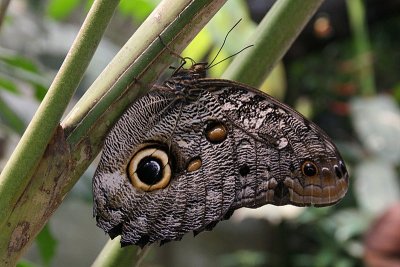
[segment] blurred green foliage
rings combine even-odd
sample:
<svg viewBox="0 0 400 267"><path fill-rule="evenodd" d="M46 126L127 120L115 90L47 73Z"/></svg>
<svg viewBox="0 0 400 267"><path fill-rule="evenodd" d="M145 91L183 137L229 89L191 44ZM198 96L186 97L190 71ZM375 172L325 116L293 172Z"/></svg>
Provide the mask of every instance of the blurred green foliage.
<svg viewBox="0 0 400 267"><path fill-rule="evenodd" d="M76 0L49 0L47 6L46 12L48 16L56 20L64 20L68 18L73 12L82 8L82 3L86 9L91 6L93 0L82 1ZM128 0L122 0L119 6L119 11L122 15L130 17L134 20L139 23L143 21L152 11L156 7L160 0L138 0L134 1Z"/></svg>
<svg viewBox="0 0 400 267"><path fill-rule="evenodd" d="M50 266L51 261L55 255L57 247L57 240L56 240L51 232L49 225L47 224L42 230L36 238L36 242L38 246L40 255L42 260L44 264L44 266Z"/></svg>
<svg viewBox="0 0 400 267"><path fill-rule="evenodd" d="M57 20L61 20L64 19L69 16L74 9L78 8L80 3L82 3L82 1L76 0L50 0L47 7L47 12L50 17Z"/></svg>
<svg viewBox="0 0 400 267"><path fill-rule="evenodd" d="M362 266L363 235L379 212L368 210L364 204L369 202L365 198L376 198L384 202L377 211L381 211L388 203L385 188L399 188L398 158L389 161L369 147L371 134L378 138L385 134L398 136L396 125L388 123L387 127L378 123L386 116L373 111L378 117L367 116L366 127L358 127L357 108L361 107L366 110L372 106L371 102L365 102L360 95L362 89L357 81L354 44L352 37L342 39L334 39L322 49L281 65L279 73L266 83L266 91L279 89L278 97L291 105L305 111L334 138L350 169L352 185L345 199L334 207L320 209L308 208L297 218L290 220L283 220L280 224L265 223L276 235L266 237L267 249L248 250L240 249L222 253L218 258L219 266L298 266L339 267ZM370 100L379 102L380 94L385 94L391 104L378 109L390 113L393 118L399 118L400 84L398 73L400 66L400 34L400 16L382 21L362 30L368 33L371 50L376 91L377 95L370 96ZM233 31L218 57L217 62L233 54L248 45L245 41L255 28L245 1L229 1L226 6L193 41L183 53L197 61L212 61L221 45L227 32L239 19L243 19L242 23ZM0 89L15 95L22 94L21 86L30 90L38 103L45 95L49 82L46 78L50 70L43 66L39 58L20 51L0 49ZM76 14L85 13L91 1L83 2L75 0L49 0L45 10L45 16L40 16L45 24L48 17L60 23L68 23ZM132 25L138 24L145 19L160 1L154 0L142 0L138 1L122 0L117 17L130 18ZM42 261L42 266L51 266L52 259L57 252L57 242L47 226L38 237L37 242ZM23 132L25 123L0 96L0 115L2 122L19 134ZM381 166L388 166L387 183L382 190L371 189L370 179L374 179L383 172L368 177L364 171L376 162ZM218 78L230 61L228 60L211 69L210 75ZM24 267L40 266L26 261L21 261L17 266ZM394 140L390 145L395 147L399 145L399 141ZM357 189L367 187L367 195ZM373 132L375 126L381 133Z"/></svg>

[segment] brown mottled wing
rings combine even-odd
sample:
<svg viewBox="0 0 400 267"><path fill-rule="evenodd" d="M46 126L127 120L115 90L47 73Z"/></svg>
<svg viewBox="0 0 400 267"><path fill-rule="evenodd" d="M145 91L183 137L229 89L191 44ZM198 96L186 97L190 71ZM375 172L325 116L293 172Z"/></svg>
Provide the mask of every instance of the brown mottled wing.
<svg viewBox="0 0 400 267"><path fill-rule="evenodd" d="M242 207L256 207L269 203L277 205L292 204L300 206L313 205L321 206L333 204L341 199L347 190L348 176L345 166L336 148L323 131L293 110L268 96L244 85L225 80L198 79L196 96L185 99L178 99L176 94L166 91L154 91L138 100L125 112L107 137L102 157L93 181L94 201L94 212L98 225L113 237L120 234L122 245L136 244L141 246L158 241L178 240L189 231L199 232L211 228L219 221L230 216L235 209ZM146 192L139 190L132 185L127 175L127 167L132 157L142 145L149 142L166 145L172 164L172 177L169 185L162 189ZM211 143L205 136L207 121L219 121L227 128L227 137L223 142ZM187 167L192 158L201 158L202 164L199 169L191 172L187 172Z"/></svg>
<svg viewBox="0 0 400 267"><path fill-rule="evenodd" d="M290 204L298 206L324 206L331 205L339 201L347 193L348 183L348 173L339 152L328 136L320 128L291 108L267 95L255 89L239 83L218 79L200 79L198 86L207 88L218 101L225 116L234 126L231 135L235 142L234 167L241 186L240 192L237 192L234 207L256 207L269 203L276 205L283 205ZM304 168L305 164L313 164L316 168L316 174L306 176Z"/></svg>
<svg viewBox="0 0 400 267"><path fill-rule="evenodd" d="M234 203L236 194L240 186L235 172L233 159L235 142L233 138L228 138L220 144L211 144L203 135L205 123L209 119L224 121L223 113L218 102L205 91L195 102L189 103L177 100L173 93L153 91L135 102L122 116L111 131L106 139L102 156L93 180L94 202L94 212L98 225L112 236L121 235L121 243L125 245L132 244L143 245L157 241L179 240L186 233L190 231L200 232L206 228L210 229L225 216ZM127 164L141 145L150 142L166 145L170 148L171 159L173 158L172 179L166 188L149 192L143 192L132 186L127 176ZM187 172L185 168L190 160L199 156L202 160L202 165L199 170L192 172Z"/></svg>

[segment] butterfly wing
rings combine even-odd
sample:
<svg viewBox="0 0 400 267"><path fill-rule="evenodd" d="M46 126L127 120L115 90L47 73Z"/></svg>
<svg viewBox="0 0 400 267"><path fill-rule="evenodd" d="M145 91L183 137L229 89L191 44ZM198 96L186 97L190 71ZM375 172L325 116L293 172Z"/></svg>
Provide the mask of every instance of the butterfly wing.
<svg viewBox="0 0 400 267"><path fill-rule="evenodd" d="M120 234L122 245L136 244L141 246L158 241L178 240L189 231L199 232L212 228L217 222L230 216L235 209L242 207L256 207L269 203L277 205L293 204L299 206L315 205L322 206L333 204L343 198L348 186L348 173L336 148L323 131L295 111L265 94L244 85L230 81L206 79L198 79L195 92L187 97L165 90L155 90L138 100L123 114L106 139L102 157L93 180L94 202L94 212L98 225L113 237Z"/></svg>
<svg viewBox="0 0 400 267"><path fill-rule="evenodd" d="M102 156L93 180L94 202L94 212L98 225L112 236L121 235L122 245L132 244L143 245L157 241L179 240L187 232L192 231L199 232L205 229L210 229L225 216L234 203L235 195L239 185L233 169L234 140L228 137L229 128L218 129L218 122L224 123L225 119L218 102L206 92L193 102L176 99L175 95L167 92L153 91L137 101L123 114L106 139ZM152 164L158 162L162 169L160 176L166 176L171 173L170 180L159 188L157 183L143 177L152 174ZM135 177L140 175L144 176L135 183ZM134 172L135 166L134 162L139 162Z"/></svg>
<svg viewBox="0 0 400 267"><path fill-rule="evenodd" d="M234 207L255 207L269 203L277 205L292 204L298 206L324 206L336 203L346 194L348 186L348 173L339 152L328 136L316 125L288 106L257 90L239 83L217 79L201 79L198 86L207 88L219 103L226 117L235 126L232 134L235 141L236 154L234 166L241 185L241 193L237 194Z"/></svg>

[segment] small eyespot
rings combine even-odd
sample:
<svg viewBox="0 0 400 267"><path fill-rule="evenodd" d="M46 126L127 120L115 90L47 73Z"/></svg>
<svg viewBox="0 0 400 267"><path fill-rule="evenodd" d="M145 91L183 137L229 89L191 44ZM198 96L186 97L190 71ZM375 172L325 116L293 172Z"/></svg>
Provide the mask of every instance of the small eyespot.
<svg viewBox="0 0 400 267"><path fill-rule="evenodd" d="M247 176L250 172L250 169L248 165L246 164L242 165L239 169L239 174L243 177Z"/></svg>
<svg viewBox="0 0 400 267"><path fill-rule="evenodd" d="M165 151L157 148L152 147L144 148L135 154L131 160L128 166L128 175L130 179L133 186L144 191L151 191L164 188L169 184L171 177L171 167L169 163L169 158Z"/></svg>
<svg viewBox="0 0 400 267"><path fill-rule="evenodd" d="M227 137L228 132L227 129L223 123L219 121L217 121L211 120L213 121L208 121L205 130L205 135L208 141L209 141L214 144L222 143Z"/></svg>
<svg viewBox="0 0 400 267"><path fill-rule="evenodd" d="M312 177L316 175L318 173L318 169L316 165L313 162L309 161L305 161L302 165L301 169L303 174L304 175L308 177Z"/></svg>
<svg viewBox="0 0 400 267"><path fill-rule="evenodd" d="M343 175L345 176L348 172L346 167L344 163L345 162L340 161L339 164L340 169Z"/></svg>
<svg viewBox="0 0 400 267"><path fill-rule="evenodd" d="M192 158L190 162L188 164L186 169L188 172L192 172L198 170L202 165L202 161L200 157L195 157L193 158Z"/></svg>
<svg viewBox="0 0 400 267"><path fill-rule="evenodd" d="M339 179L343 177L343 174L340 168L336 165L334 165L334 170L336 175Z"/></svg>

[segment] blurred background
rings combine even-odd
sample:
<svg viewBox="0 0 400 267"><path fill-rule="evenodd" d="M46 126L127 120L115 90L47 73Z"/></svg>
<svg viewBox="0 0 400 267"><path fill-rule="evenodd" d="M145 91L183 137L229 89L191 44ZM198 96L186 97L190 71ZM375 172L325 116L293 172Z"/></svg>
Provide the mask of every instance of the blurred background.
<svg viewBox="0 0 400 267"><path fill-rule="evenodd" d="M351 183L348 195L334 207L316 208L275 207L270 205L254 210L243 209L236 212L230 220L222 222L211 232L202 233L194 238L190 233L180 242L173 242L151 249L142 266L223 266L227 267L246 266L335 266L339 267L362 266L400 266L400 188L399 181L400 141L400 0L326 0L281 62L262 86L263 90L295 108L322 127L332 138L344 157L350 172ZM12 0L0 27L0 169L4 166L59 68L88 11L91 1L67 0ZM98 161L95 161L75 186L18 266L90 266L108 238L96 225L92 213L91 180ZM223 59L250 44L248 38L275 1L235 0L228 3L196 38L183 54L199 61L208 61L214 57L228 31L238 20L243 19L231 34L219 57ZM123 0L118 9L75 96L76 102L79 98L140 24L158 4L158 0ZM210 76L219 77L230 62L226 61L210 70Z"/></svg>

